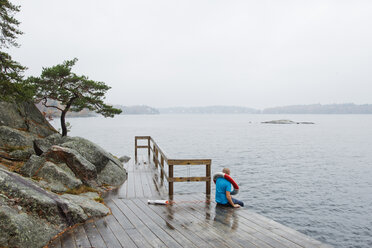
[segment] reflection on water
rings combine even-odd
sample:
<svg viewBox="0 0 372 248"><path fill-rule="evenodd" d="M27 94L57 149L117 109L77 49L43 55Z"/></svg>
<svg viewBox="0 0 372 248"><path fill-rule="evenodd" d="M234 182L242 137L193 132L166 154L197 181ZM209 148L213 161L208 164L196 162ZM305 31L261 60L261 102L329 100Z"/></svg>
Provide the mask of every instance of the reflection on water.
<svg viewBox="0 0 372 248"><path fill-rule="evenodd" d="M151 135L161 148L172 158L212 158L212 173L220 170L224 167L230 167L231 174L240 187L239 199L245 202L246 207L326 243L332 244L336 247L372 247L372 221L370 217L372 210L372 115L158 115L144 116L119 116L112 119L96 118L77 118L68 120L72 125L72 135L85 137L97 143L118 157L125 154L132 156L134 152L134 135ZM174 183L174 192L205 192L205 183ZM261 124L260 121L287 119L295 121L315 121L316 125L279 125ZM205 172L205 168L190 167L190 176L201 176ZM175 176L185 176L189 172L186 166L175 167ZM58 119L54 124L58 126Z"/></svg>

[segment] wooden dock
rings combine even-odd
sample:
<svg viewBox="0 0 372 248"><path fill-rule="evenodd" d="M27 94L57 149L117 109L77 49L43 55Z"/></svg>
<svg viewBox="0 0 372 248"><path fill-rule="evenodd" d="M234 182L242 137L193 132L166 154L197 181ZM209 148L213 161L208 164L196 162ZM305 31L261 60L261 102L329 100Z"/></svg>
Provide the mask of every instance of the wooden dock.
<svg viewBox="0 0 372 248"><path fill-rule="evenodd" d="M160 176L155 164L143 159L137 163L133 161L124 165L128 172L128 179L123 185L106 196L105 201L112 211L112 215L99 219L91 220L66 232L51 243L49 247L61 247L65 248L80 247L93 247L97 248L110 247L220 247L287 248L316 248L329 246L267 218L257 214L246 208L235 209L216 206L213 199L209 200L205 193L191 194L174 194L173 199L175 203L171 205L147 205L147 199L169 199L168 190L166 184L160 185ZM177 187L182 187L182 183L178 183Z"/></svg>

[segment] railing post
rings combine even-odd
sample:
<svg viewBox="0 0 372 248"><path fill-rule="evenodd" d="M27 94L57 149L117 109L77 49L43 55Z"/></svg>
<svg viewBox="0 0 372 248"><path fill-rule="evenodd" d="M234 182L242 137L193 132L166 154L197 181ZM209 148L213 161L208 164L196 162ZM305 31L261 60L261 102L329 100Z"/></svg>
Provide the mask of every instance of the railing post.
<svg viewBox="0 0 372 248"><path fill-rule="evenodd" d="M206 177L209 178L209 181L206 181L206 195L210 195L211 191L211 162L207 164L206 165Z"/></svg>
<svg viewBox="0 0 372 248"><path fill-rule="evenodd" d="M161 184L163 184L164 178L164 172L163 174L164 166L164 158L162 154L161 156L161 166L160 164L161 168Z"/></svg>
<svg viewBox="0 0 372 248"><path fill-rule="evenodd" d="M169 175L168 178L171 180L173 180L173 164L169 164L168 167L169 165L169 173L168 171ZM173 196L173 181L169 181L169 195L172 196Z"/></svg>
<svg viewBox="0 0 372 248"><path fill-rule="evenodd" d="M158 151L156 147L155 147L154 151L155 157L154 163L156 168L158 168Z"/></svg>
<svg viewBox="0 0 372 248"><path fill-rule="evenodd" d="M137 137L135 137L135 162L137 165L137 159L138 161L137 154Z"/></svg>
<svg viewBox="0 0 372 248"><path fill-rule="evenodd" d="M148 156L150 160L150 147L151 149L150 141L151 137L148 137Z"/></svg>

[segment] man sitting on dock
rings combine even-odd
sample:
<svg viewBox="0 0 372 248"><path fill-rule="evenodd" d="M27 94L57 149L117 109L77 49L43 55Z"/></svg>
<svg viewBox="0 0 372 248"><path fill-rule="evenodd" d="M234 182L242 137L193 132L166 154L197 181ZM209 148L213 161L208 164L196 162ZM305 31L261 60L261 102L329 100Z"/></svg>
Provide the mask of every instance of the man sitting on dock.
<svg viewBox="0 0 372 248"><path fill-rule="evenodd" d="M232 198L230 193L232 192L231 187L232 189L232 185L227 179L221 177L216 179L216 192L215 199L217 203L217 205L222 206L226 206L230 207L239 208L240 206L244 207L244 203L242 201ZM224 168L222 172L226 174L230 175L230 169L228 168Z"/></svg>

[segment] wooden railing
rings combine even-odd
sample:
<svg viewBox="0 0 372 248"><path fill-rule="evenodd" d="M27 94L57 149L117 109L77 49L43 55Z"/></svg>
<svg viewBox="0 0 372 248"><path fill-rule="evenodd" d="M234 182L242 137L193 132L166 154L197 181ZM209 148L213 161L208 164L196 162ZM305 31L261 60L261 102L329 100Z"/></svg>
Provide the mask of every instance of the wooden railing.
<svg viewBox="0 0 372 248"><path fill-rule="evenodd" d="M153 155L152 159L156 167L156 168L160 168L160 177L163 182L164 178L168 181L169 187L168 186L169 195L173 196L174 191L173 184L175 182L191 182L206 181L206 194L210 196L211 188L211 159L169 159L157 144L152 138L151 136L135 136L135 160L137 164L137 150L143 148L148 148L148 154L150 160L151 158L151 151ZM174 165L206 165L206 173L204 177L174 177ZM138 145L138 140L147 140L147 145ZM166 163L168 166L168 175L164 169Z"/></svg>

